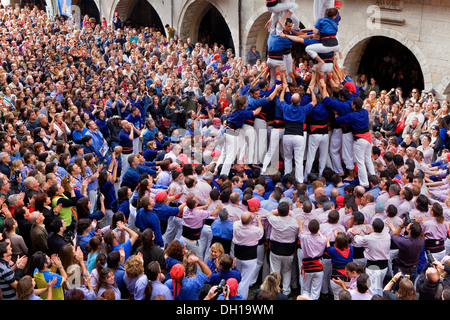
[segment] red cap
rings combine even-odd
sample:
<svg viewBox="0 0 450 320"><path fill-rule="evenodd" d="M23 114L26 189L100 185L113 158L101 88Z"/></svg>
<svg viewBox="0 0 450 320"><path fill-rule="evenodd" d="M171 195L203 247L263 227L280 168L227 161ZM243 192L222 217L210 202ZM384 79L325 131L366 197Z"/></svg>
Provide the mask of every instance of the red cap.
<svg viewBox="0 0 450 320"><path fill-rule="evenodd" d="M356 94L356 88L353 82L346 82L344 85L344 87L348 89L351 93Z"/></svg>
<svg viewBox="0 0 450 320"><path fill-rule="evenodd" d="M166 198L167 196L167 192L163 191L158 192L155 196L155 201L159 203L163 202Z"/></svg>

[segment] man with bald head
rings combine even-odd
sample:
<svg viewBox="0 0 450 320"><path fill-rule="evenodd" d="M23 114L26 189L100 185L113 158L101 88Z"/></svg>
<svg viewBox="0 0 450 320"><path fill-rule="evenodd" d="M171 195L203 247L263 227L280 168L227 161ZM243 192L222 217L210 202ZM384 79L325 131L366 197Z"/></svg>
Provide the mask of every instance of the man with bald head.
<svg viewBox="0 0 450 320"><path fill-rule="evenodd" d="M233 225L232 254L236 259L235 267L241 272L242 279L239 285L238 293L242 295L246 300L248 295L249 286L255 272L257 265L257 248L259 240L264 236L264 228L262 224L261 217L249 211L245 211L239 220L235 221ZM251 222L255 219L257 223L257 225Z"/></svg>
<svg viewBox="0 0 450 320"><path fill-rule="evenodd" d="M304 179L303 168L303 160L305 152L305 139L303 130L306 117L313 109L317 102L316 96L313 91L315 84L315 78L314 75L306 92L311 94L311 102L305 105L301 103L301 96L297 93L293 93L289 105L285 100L283 95L281 95L279 101L277 99L276 108L282 108L285 125L285 129L283 139L283 149L285 173L286 174L293 172L293 157L295 160L295 177L297 182L303 183ZM285 84L284 90L289 92L289 87Z"/></svg>
<svg viewBox="0 0 450 320"><path fill-rule="evenodd" d="M32 224L30 231L30 235L32 247L32 253L39 251L41 251L45 253L49 253L48 245L47 241L48 237L48 233L45 227L44 222L45 218L42 212L34 211L29 216L29 220Z"/></svg>
<svg viewBox="0 0 450 320"><path fill-rule="evenodd" d="M233 192L232 192L229 198L229 203L225 207L227 210L229 215L229 219L233 222L235 222L239 220L244 212L243 208L240 204L240 197L239 193L237 191Z"/></svg>
<svg viewBox="0 0 450 320"><path fill-rule="evenodd" d="M419 276L417 280L416 286L416 290L418 293L418 300L440 300L443 288L443 284L440 278L440 274L435 266L430 266L425 268Z"/></svg>

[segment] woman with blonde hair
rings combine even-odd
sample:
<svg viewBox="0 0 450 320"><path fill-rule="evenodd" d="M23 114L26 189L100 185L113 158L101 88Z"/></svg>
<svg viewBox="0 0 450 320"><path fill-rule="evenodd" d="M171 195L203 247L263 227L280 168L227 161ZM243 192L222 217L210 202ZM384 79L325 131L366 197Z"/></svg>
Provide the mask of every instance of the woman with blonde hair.
<svg viewBox="0 0 450 320"><path fill-rule="evenodd" d="M260 287L255 293L254 298L254 300L257 300L257 296L260 291L266 291L274 293L276 296L276 300L288 300L288 296L287 296L281 292L281 286L280 288L281 280L281 274L277 272L272 272L268 275L267 275Z"/></svg>
<svg viewBox="0 0 450 320"><path fill-rule="evenodd" d="M219 242L214 242L210 247L209 260L208 258L207 264L213 273L214 272L216 271L216 263L221 255L225 253L225 251L223 245Z"/></svg>
<svg viewBox="0 0 450 320"><path fill-rule="evenodd" d="M144 272L144 268L142 254L136 254L138 255L133 255L128 258L125 263L125 274L123 278L124 283L130 295L130 299L134 299L135 292L138 286L146 287L147 283L147 277Z"/></svg>

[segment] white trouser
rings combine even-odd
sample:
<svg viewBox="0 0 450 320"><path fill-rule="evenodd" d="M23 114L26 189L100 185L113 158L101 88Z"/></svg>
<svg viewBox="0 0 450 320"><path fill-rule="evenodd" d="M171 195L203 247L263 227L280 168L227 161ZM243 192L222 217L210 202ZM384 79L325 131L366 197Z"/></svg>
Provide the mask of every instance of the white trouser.
<svg viewBox="0 0 450 320"><path fill-rule="evenodd" d="M354 142L353 135L350 131L349 133L343 133L342 138L342 159L344 163L347 170L354 170L354 153L353 144Z"/></svg>
<svg viewBox="0 0 450 320"><path fill-rule="evenodd" d="M268 144L267 146L268 136L267 123L266 121L262 119L256 118L254 123L254 127L256 134L256 143L255 145L257 149L255 156L255 163L258 164L262 163L264 159L264 157L267 152Z"/></svg>
<svg viewBox="0 0 450 320"><path fill-rule="evenodd" d="M273 87L271 86L275 85L276 79L276 74L275 76L276 68L279 64L280 68L280 70L287 68L285 59L279 60L271 58L267 58L267 65L269 69L269 87Z"/></svg>
<svg viewBox="0 0 450 320"><path fill-rule="evenodd" d="M271 251L269 255L270 259L270 272L277 272L281 274L282 280L282 290L283 294L288 295L291 293L291 287L290 287L292 272L293 258L294 254L287 256L277 255L272 252Z"/></svg>
<svg viewBox="0 0 450 320"><path fill-rule="evenodd" d="M440 251L441 252L432 253L432 255L437 261L441 261L444 257L446 254L445 248L444 250Z"/></svg>
<svg viewBox="0 0 450 320"><path fill-rule="evenodd" d="M256 132L254 127L250 125L244 124L242 128L244 132L246 146L245 149L245 156L244 163L249 164L253 164L255 163L255 159L256 137Z"/></svg>
<svg viewBox="0 0 450 320"><path fill-rule="evenodd" d="M128 167L129 166L128 159L130 156L134 155L134 153L128 154L123 154L122 152L121 157L122 163L121 174L123 175Z"/></svg>
<svg viewBox="0 0 450 320"><path fill-rule="evenodd" d="M377 295L383 296L383 287L384 289L383 281L387 273L388 269L387 267L382 269L375 265L370 265L372 266L369 266L365 269L366 273L369 277L370 282L370 286L369 288L370 294L374 295L379 294Z"/></svg>
<svg viewBox="0 0 450 320"><path fill-rule="evenodd" d="M392 262L397 258L398 254L398 249L391 249L390 252L390 258L388 262L388 268L387 275L390 275L388 276L392 277L394 276L393 271L393 269Z"/></svg>
<svg viewBox="0 0 450 320"><path fill-rule="evenodd" d="M283 31L283 26L277 22L282 19L285 14L289 11L292 13L289 18L293 20L293 28L298 29L299 24L299 20L295 13L298 9L298 5L295 2L295 0L282 0L275 6L271 7L267 7L267 10L272 13L271 17L272 21L270 26L268 30L269 34L274 34L274 33L278 34Z"/></svg>
<svg viewBox="0 0 450 320"><path fill-rule="evenodd" d="M301 290L301 295L307 297L312 300L318 300L320 296L322 285L324 275L323 271L318 272L304 273L304 275L300 275L302 285Z"/></svg>
<svg viewBox="0 0 450 320"><path fill-rule="evenodd" d="M298 274L298 282L302 291L303 287L303 283L304 279L301 274L302 274L302 268L303 262L302 264L303 256L303 252L301 248L297 248L296 253L297 251L297 256Z"/></svg>
<svg viewBox="0 0 450 320"><path fill-rule="evenodd" d="M341 175L345 174L344 173L344 170L342 166L342 158L341 154L342 144L342 140L343 132L341 128L335 128L332 132L330 139L329 146L329 151L332 164L332 167L333 171Z"/></svg>
<svg viewBox="0 0 450 320"><path fill-rule="evenodd" d="M333 68L333 63L325 63L318 69L324 73L329 74L331 75Z"/></svg>
<svg viewBox="0 0 450 320"><path fill-rule="evenodd" d="M106 209L105 212L105 216L101 221L101 227L107 226L112 224L112 220L114 213L111 209Z"/></svg>
<svg viewBox="0 0 450 320"><path fill-rule="evenodd" d="M283 60L285 61L286 71L287 80L288 82L292 82L292 79L290 75L292 73L293 69L293 59L291 53L290 53L283 56Z"/></svg>
<svg viewBox="0 0 450 320"><path fill-rule="evenodd" d="M137 154L138 153L142 152L142 143L139 137L133 139L133 153Z"/></svg>
<svg viewBox="0 0 450 320"><path fill-rule="evenodd" d="M255 271L252 278L250 282L250 286L251 286L256 283L261 269L263 265L265 256L265 249L264 244L262 244L257 246L257 267L256 265Z"/></svg>
<svg viewBox="0 0 450 320"><path fill-rule="evenodd" d="M204 260L200 243L200 240L191 240L181 235L180 239L184 242L186 249L186 250L190 250L194 252L201 260Z"/></svg>
<svg viewBox="0 0 450 320"><path fill-rule="evenodd" d="M317 20L324 17L326 9L333 8L334 8L334 0L314 0L313 11L314 26L316 24Z"/></svg>
<svg viewBox="0 0 450 320"><path fill-rule="evenodd" d="M308 55L313 59L317 57L319 53L328 53L332 51L341 51L341 49L340 45L332 46L325 46L321 43L315 43L317 44L312 44L305 47L305 50Z"/></svg>
<svg viewBox="0 0 450 320"><path fill-rule="evenodd" d="M265 172L269 166L274 167L278 164L280 152L279 153L280 149L284 150L279 146L282 145L282 141L284 133L284 128L279 129L274 127L271 131L269 139L269 147L264 159L263 163L262 172Z"/></svg>
<svg viewBox="0 0 450 320"><path fill-rule="evenodd" d="M225 151L221 153L224 154L223 160L223 164L222 168L221 173L228 175L231 168L233 164L237 157L240 157L241 150L243 146L243 130L237 130L238 135L231 134L225 133L224 150Z"/></svg>
<svg viewBox="0 0 450 320"><path fill-rule="evenodd" d="M354 154L358 170L359 185L366 187L369 186L368 175L367 171L371 175L375 174L374 168L372 160L372 144L367 141L367 140L363 138L359 138L353 143Z"/></svg>
<svg viewBox="0 0 450 320"><path fill-rule="evenodd" d="M135 207L130 204L129 206L130 210L130 214L127 223L128 228L135 230L135 231L139 229L135 226L136 214L137 212Z"/></svg>
<svg viewBox="0 0 450 320"><path fill-rule="evenodd" d="M305 180L307 175L311 171L316 154L317 150L319 150L319 176L321 176L323 171L325 168L327 159L329 144L329 139L328 134L308 134L308 144L306 161L305 170Z"/></svg>
<svg viewBox="0 0 450 320"><path fill-rule="evenodd" d="M203 255L203 257L208 257L209 255L210 245L213 237L211 227L210 225L204 224L200 235L200 242L201 248Z"/></svg>
<svg viewBox="0 0 450 320"><path fill-rule="evenodd" d="M245 260L236 259L235 267L241 272L241 280L238 287L238 294L242 295L247 300L250 283L257 267L257 259Z"/></svg>
<svg viewBox="0 0 450 320"><path fill-rule="evenodd" d="M298 183L303 183L304 179L303 174L303 162L305 147L304 137L300 135L283 135L283 141L285 174L291 173L293 171L292 160L294 157L295 161L295 177Z"/></svg>
<svg viewBox="0 0 450 320"><path fill-rule="evenodd" d="M343 288L339 285L333 282L335 281L331 280L330 281L331 293L333 294L334 300L338 300L339 298L339 294L342 289L343 291ZM349 283L349 282L345 282L345 283L348 287Z"/></svg>
<svg viewBox="0 0 450 320"><path fill-rule="evenodd" d="M90 209L90 213L92 214L96 205L97 195L97 190L89 190L88 194L89 196L89 200L91 205ZM100 210L100 208L96 208L99 210Z"/></svg>
<svg viewBox="0 0 450 320"><path fill-rule="evenodd" d="M165 244L169 245L173 240L178 239L180 238L182 230L182 218L173 216L170 216L168 220L168 224L166 230L166 231L163 236L164 242Z"/></svg>
<svg viewBox="0 0 450 320"><path fill-rule="evenodd" d="M332 281L331 278L332 268L331 259L322 259L323 270L324 274L323 279L321 291L324 294L328 294L330 290Z"/></svg>
<svg viewBox="0 0 450 320"><path fill-rule="evenodd" d="M450 255L450 240L448 237L445 241L445 249L446 255Z"/></svg>

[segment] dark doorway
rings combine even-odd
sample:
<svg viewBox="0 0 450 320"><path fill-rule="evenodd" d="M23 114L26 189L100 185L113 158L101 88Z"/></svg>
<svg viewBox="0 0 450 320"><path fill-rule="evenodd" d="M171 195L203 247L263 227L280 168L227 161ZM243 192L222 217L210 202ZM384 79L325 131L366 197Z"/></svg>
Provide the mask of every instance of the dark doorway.
<svg viewBox="0 0 450 320"><path fill-rule="evenodd" d="M152 5L146 0L138 0L125 24L135 27L152 27L156 30L158 30L165 34L164 27L160 18L158 14Z"/></svg>
<svg viewBox="0 0 450 320"><path fill-rule="evenodd" d="M100 13L95 2L92 0L83 0L85 1L80 1L78 5L80 6L81 20L86 15L87 15L91 18L95 18L96 19L96 23L100 23Z"/></svg>
<svg viewBox="0 0 450 320"><path fill-rule="evenodd" d="M382 91L384 89L388 91L392 88L401 87L404 95L408 95L413 88L419 89L419 93L424 87L424 80L421 68L417 59L410 50L399 42L390 38L379 36L374 36L368 42L363 52L358 70L358 74L365 74L369 80L373 76Z"/></svg>
<svg viewBox="0 0 450 320"><path fill-rule="evenodd" d="M234 46L232 37L231 32L225 20L219 11L215 7L211 5L211 8L207 11L205 15L200 22L198 36L198 41L203 43L212 45L212 44L216 43L220 46L222 43L225 47L225 49L231 48L235 53Z"/></svg>

